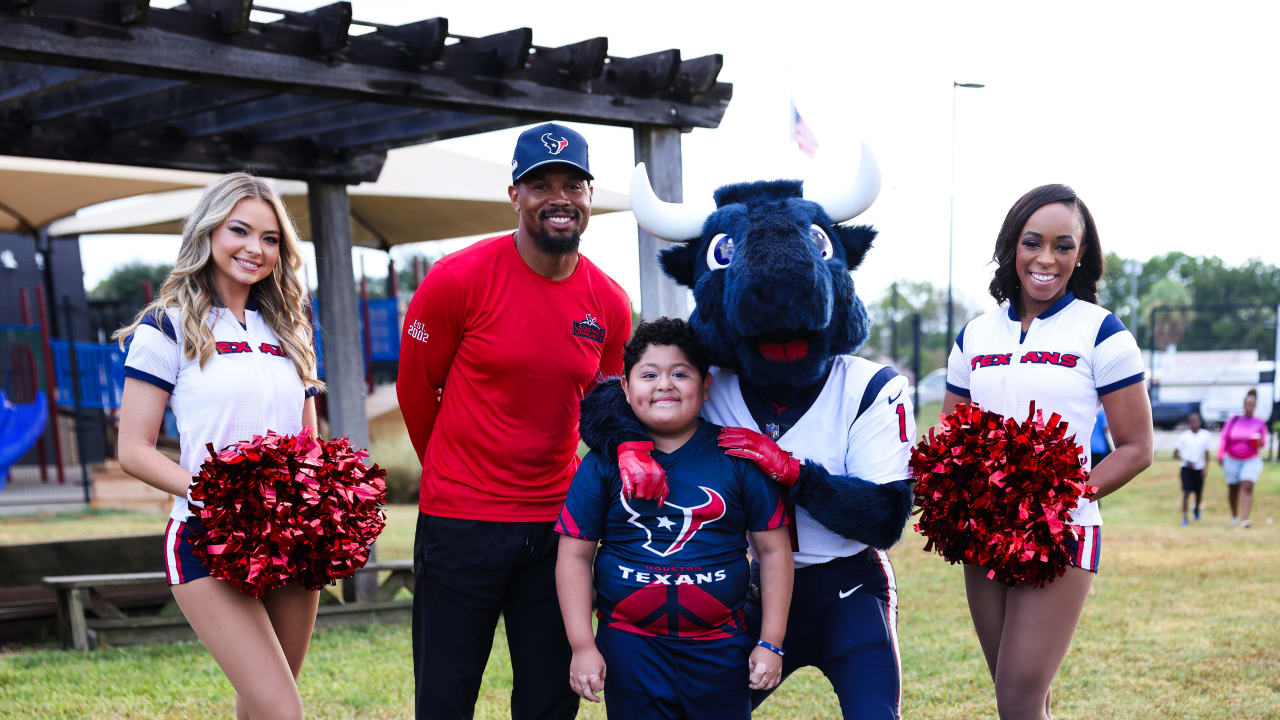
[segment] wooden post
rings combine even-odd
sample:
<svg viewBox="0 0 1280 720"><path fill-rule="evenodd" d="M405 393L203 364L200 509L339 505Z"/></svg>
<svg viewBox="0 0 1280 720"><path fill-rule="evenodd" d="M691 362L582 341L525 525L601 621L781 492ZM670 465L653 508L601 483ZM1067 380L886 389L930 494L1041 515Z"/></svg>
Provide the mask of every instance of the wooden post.
<svg viewBox="0 0 1280 720"><path fill-rule="evenodd" d="M307 187L312 235L316 256L320 318L325 363L330 436L349 436L353 447L366 448L370 445L365 405L362 344L356 320L360 312L353 272L351 219L346 186L339 183L311 180ZM344 597L361 600L372 598L377 590L376 575L364 573L344 583ZM376 560L376 549L370 554L370 561Z"/></svg>
<svg viewBox="0 0 1280 720"><path fill-rule="evenodd" d="M633 131L636 162L645 162L655 195L668 202L683 201L681 135L678 129L638 124ZM638 227L641 295L641 310L644 320L650 320L662 316L686 318L689 312L686 289L677 285L665 275L658 264L658 254L660 250L673 244L658 239Z"/></svg>
<svg viewBox="0 0 1280 720"><path fill-rule="evenodd" d="M86 589L78 588L70 588L67 592L67 607L68 629L72 647L77 650L86 651L90 649L89 644L85 613Z"/></svg>

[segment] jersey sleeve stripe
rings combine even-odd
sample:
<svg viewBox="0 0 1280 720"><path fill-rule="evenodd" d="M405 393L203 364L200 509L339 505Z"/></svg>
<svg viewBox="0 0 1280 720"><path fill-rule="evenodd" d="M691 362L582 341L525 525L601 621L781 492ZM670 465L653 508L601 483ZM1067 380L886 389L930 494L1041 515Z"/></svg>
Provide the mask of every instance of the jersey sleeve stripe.
<svg viewBox="0 0 1280 720"><path fill-rule="evenodd" d="M964 334L968 324L967 322L961 329L956 338L955 343L956 347L963 352L963 344Z"/></svg>
<svg viewBox="0 0 1280 720"><path fill-rule="evenodd" d="M1122 322L1113 314L1108 314L1101 324L1094 342L1095 348L1114 334L1125 331L1126 329Z"/></svg>
<svg viewBox="0 0 1280 720"><path fill-rule="evenodd" d="M168 314L162 314L161 324L158 327L153 313L149 313L142 318L141 324L156 328L160 330L171 340L176 342L176 331Z"/></svg>
<svg viewBox="0 0 1280 720"><path fill-rule="evenodd" d="M1140 372L1120 380L1101 387L1097 388L1097 395L1100 397L1133 384L1141 382L1145 379L1145 372Z"/></svg>
<svg viewBox="0 0 1280 720"><path fill-rule="evenodd" d="M174 385L156 376L131 366L126 365L124 368L124 376L127 378L132 378L146 382L162 389L172 394L174 389Z"/></svg>
<svg viewBox="0 0 1280 720"><path fill-rule="evenodd" d="M971 398L971 394L968 389L960 387L949 382L945 384L946 389L956 395L969 399Z"/></svg>
<svg viewBox="0 0 1280 720"><path fill-rule="evenodd" d="M580 539L592 539L584 537L580 529L569 512L567 507L561 509L560 515L555 528L557 533Z"/></svg>
<svg viewBox="0 0 1280 720"><path fill-rule="evenodd" d="M762 530L772 530L788 525L786 507L784 502L780 497L774 512Z"/></svg>
<svg viewBox="0 0 1280 720"><path fill-rule="evenodd" d="M898 376L898 374L893 368L886 366L880 369L871 379L868 383L861 399L857 413L855 417L855 422L871 405L884 387L889 381Z"/></svg>

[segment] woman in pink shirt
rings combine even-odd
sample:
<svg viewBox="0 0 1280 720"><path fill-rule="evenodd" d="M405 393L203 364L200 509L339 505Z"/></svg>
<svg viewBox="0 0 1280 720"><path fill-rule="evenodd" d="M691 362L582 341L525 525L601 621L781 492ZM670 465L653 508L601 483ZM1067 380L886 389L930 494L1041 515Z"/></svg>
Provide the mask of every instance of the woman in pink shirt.
<svg viewBox="0 0 1280 720"><path fill-rule="evenodd" d="M1245 396L1242 415L1232 416L1227 422L1222 431L1218 453L1218 459L1228 486L1232 517L1231 522L1245 528L1251 527L1250 515L1254 486L1263 471L1260 449L1265 447L1269 435L1265 421L1254 416L1257 400L1256 390L1250 389Z"/></svg>

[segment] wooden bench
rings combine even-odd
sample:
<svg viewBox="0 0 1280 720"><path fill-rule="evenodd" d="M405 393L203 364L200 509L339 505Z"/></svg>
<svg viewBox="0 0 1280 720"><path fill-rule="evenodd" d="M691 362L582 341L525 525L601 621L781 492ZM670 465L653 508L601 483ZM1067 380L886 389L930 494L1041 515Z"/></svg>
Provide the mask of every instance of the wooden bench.
<svg viewBox="0 0 1280 720"><path fill-rule="evenodd" d="M101 592L109 587L165 583L164 572L139 572L106 574L44 577L41 583L57 592L59 636L63 646L80 650L93 649L100 644L119 645L190 638L195 637L185 618L172 600L155 615L128 615ZM403 622L410 618L412 599L395 599L401 589L413 590L412 559L368 563L359 573L388 572L370 601L344 603L331 593L322 593L316 626L323 627L379 622Z"/></svg>
<svg viewBox="0 0 1280 720"><path fill-rule="evenodd" d="M135 573L162 569L163 534L71 540L0 546L0 626L0 644L8 642L39 642L57 633L57 593L40 583L43 577L53 575L74 575L92 572ZM135 612L155 611L172 598L162 576L158 581L148 584L103 587L102 592L118 609Z"/></svg>

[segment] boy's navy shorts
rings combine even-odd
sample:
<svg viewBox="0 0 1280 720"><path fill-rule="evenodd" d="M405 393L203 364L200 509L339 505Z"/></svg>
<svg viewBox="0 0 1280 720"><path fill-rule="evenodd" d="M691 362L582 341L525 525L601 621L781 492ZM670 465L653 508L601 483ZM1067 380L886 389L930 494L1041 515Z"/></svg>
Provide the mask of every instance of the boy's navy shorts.
<svg viewBox="0 0 1280 720"><path fill-rule="evenodd" d="M745 635L726 639L704 640L645 636L601 625L597 631L596 644L606 663L604 698L608 720L679 720L683 718L714 720L747 720L751 714L748 659L755 643Z"/></svg>

